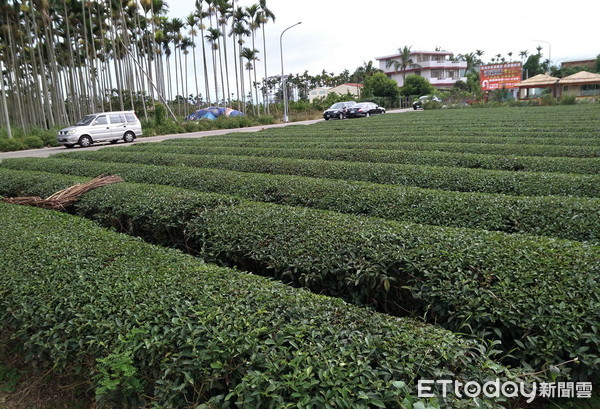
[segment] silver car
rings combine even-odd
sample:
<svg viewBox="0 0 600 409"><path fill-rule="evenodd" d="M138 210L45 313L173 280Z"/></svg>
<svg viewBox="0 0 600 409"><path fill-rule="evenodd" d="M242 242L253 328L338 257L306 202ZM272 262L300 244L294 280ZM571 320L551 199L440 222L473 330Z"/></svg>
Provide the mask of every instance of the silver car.
<svg viewBox="0 0 600 409"><path fill-rule="evenodd" d="M98 113L87 115L79 121L73 126L62 129L58 132L57 139L58 143L63 145L69 149L78 144L82 147L87 147L97 142L108 142L115 143L121 140L128 143L133 141L136 137L143 134L141 124L134 111L119 111L117 112L110 112Z"/></svg>

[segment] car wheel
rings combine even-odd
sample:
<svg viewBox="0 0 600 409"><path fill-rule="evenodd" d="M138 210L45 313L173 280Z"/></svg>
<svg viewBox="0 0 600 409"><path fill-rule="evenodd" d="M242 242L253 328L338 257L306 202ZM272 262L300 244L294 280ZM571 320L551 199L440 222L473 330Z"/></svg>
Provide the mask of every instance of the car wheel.
<svg viewBox="0 0 600 409"><path fill-rule="evenodd" d="M65 148L66 148L70 149L74 147L74 144L64 144Z"/></svg>
<svg viewBox="0 0 600 409"><path fill-rule="evenodd" d="M135 135L131 132L126 132L123 138L126 143L130 143L134 141L135 137Z"/></svg>
<svg viewBox="0 0 600 409"><path fill-rule="evenodd" d="M338 119L342 120L343 118L344 120L344 116L343 113L340 113L338 117Z"/></svg>
<svg viewBox="0 0 600 409"><path fill-rule="evenodd" d="M327 121L329 120L329 117L327 117L323 118Z"/></svg>
<svg viewBox="0 0 600 409"><path fill-rule="evenodd" d="M92 140L89 136L83 135L85 136L81 136L79 140L79 145L84 148L92 145Z"/></svg>

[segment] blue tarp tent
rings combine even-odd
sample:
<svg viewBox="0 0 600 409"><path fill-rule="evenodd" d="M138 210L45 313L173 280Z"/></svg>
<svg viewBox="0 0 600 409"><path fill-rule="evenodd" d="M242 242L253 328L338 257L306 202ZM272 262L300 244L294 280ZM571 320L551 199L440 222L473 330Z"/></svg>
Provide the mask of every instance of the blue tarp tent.
<svg viewBox="0 0 600 409"><path fill-rule="evenodd" d="M189 115L186 119L189 120L210 119L213 120L222 115L229 116L244 116L244 113L230 108L218 107L209 107L200 109Z"/></svg>
<svg viewBox="0 0 600 409"><path fill-rule="evenodd" d="M205 112L200 118L202 119L206 119L215 120L216 118L216 117L212 112L208 111L209 112Z"/></svg>

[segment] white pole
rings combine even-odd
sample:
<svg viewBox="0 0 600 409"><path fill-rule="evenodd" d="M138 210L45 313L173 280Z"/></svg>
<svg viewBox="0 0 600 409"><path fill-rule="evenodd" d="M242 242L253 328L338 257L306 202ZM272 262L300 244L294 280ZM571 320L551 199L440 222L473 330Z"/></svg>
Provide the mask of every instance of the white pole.
<svg viewBox="0 0 600 409"><path fill-rule="evenodd" d="M299 22L287 28L280 34L280 44L281 66L282 75L281 79L282 83L282 88L284 104L284 111L283 122L285 123L289 122L288 113L287 87L285 82L285 78L283 60L282 38L284 33L291 28L302 23Z"/></svg>

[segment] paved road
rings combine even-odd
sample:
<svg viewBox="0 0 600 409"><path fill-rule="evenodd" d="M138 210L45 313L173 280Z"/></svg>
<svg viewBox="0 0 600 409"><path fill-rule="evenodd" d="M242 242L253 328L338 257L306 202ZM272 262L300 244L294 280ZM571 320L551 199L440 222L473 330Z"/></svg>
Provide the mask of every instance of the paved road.
<svg viewBox="0 0 600 409"><path fill-rule="evenodd" d="M136 140L137 143L146 142L158 142L175 138L197 138L215 135L222 135L237 132L257 132L265 129L289 126L304 125L309 125L324 121L323 119L302 121L242 128L215 130L178 134L164 135L152 137L144 137ZM47 157L53 154L67 151L64 146L8 152L0 152L0 160L8 158L33 157ZM96 144L84 150L88 151L101 149L107 147L112 147L129 146L130 144L121 143L113 144L107 143L105 144ZM387 112L390 113L399 113L413 111L412 109L395 109ZM72 151L82 148L76 147L68 151Z"/></svg>

